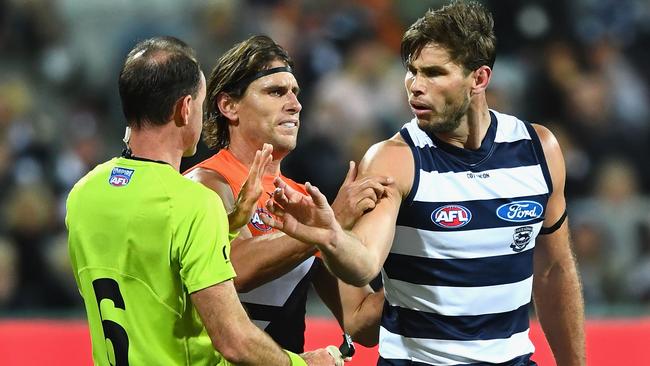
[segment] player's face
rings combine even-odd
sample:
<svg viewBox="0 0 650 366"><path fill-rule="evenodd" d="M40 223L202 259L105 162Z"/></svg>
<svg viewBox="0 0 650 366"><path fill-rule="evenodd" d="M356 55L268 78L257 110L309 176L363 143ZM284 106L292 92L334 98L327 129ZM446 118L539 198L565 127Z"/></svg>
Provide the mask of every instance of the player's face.
<svg viewBox="0 0 650 366"><path fill-rule="evenodd" d="M198 141L199 141L202 129L203 107L203 103L206 96L206 82L203 74L201 71L200 78L200 83L196 98L192 98L187 131L188 129L187 147L183 155L185 157L194 155L196 152Z"/></svg>
<svg viewBox="0 0 650 366"><path fill-rule="evenodd" d="M451 61L448 50L431 43L424 47L418 56L407 64L408 70L405 77L405 84L409 103L413 112L418 120L418 126L429 133L447 133L456 130L459 126L469 107L470 101L470 88L472 81L472 72L466 76L462 66Z"/></svg>
<svg viewBox="0 0 650 366"><path fill-rule="evenodd" d="M294 75L288 72L278 72L260 78L252 82L248 87L243 97L239 100L237 108L239 127L242 133L238 135L245 139L249 139L252 146L261 147L265 142L273 145L274 153L287 153L295 148L299 126L299 115L302 107L298 99L299 87ZM270 68L287 66L278 60L271 64Z"/></svg>

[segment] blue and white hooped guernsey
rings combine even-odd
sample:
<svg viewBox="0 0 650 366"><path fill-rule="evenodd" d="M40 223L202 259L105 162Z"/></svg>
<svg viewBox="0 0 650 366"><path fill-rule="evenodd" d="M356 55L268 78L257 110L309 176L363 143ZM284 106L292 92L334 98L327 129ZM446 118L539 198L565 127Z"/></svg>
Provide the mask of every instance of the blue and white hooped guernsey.
<svg viewBox="0 0 650 366"><path fill-rule="evenodd" d="M474 151L452 146L428 135L419 128L415 119L405 125L400 132L412 150L415 162L414 182L410 194L402 204L398 217L393 245L382 270L386 301L381 322L378 365L519 365L533 353L534 347L528 337L533 274L533 249L544 218L545 208L552 189L552 183L539 138L531 125L514 117L490 110L491 124L479 149Z"/></svg>

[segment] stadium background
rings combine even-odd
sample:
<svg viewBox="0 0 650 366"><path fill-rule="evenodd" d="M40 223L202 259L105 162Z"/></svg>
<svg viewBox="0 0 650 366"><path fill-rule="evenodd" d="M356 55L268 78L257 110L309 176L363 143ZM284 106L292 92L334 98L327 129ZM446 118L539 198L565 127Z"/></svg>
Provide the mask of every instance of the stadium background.
<svg viewBox="0 0 650 366"><path fill-rule="evenodd" d="M83 317L83 306L70 272L63 221L65 196L74 182L99 162L119 154L124 123L117 93L117 74L124 55L136 41L154 35L175 35L194 47L207 75L218 56L234 43L256 33L268 34L289 50L295 61L303 108L298 148L283 165L286 175L316 184L333 199L350 159L358 161L369 145L393 134L410 116L402 87L404 71L398 56L400 38L405 28L430 7L436 7L444 1L197 0L0 0L0 325L0 365L36 365L40 348L66 339ZM610 364L610 356L650 365L638 341L650 339L650 163L650 68L650 3L646 0L573 0L569 1L495 0L483 2L493 11L499 43L494 75L488 94L490 107L548 126L560 140L567 164L567 194L574 246L583 282L589 326L589 365ZM68 364L65 351L87 355L88 342L49 349L49 364ZM327 311L315 297L308 307L313 324L331 326ZM185 168L211 153L202 145L196 157L183 162Z"/></svg>

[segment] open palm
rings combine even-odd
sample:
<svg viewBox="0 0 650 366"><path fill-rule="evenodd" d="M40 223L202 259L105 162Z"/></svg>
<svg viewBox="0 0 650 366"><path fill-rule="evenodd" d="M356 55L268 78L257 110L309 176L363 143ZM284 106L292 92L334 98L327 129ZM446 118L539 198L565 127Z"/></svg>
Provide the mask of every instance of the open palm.
<svg viewBox="0 0 650 366"><path fill-rule="evenodd" d="M325 196L313 185L306 183L307 195L302 194L286 184L279 177L273 181L276 188L271 199L267 200L267 208L278 218L266 217L262 218L266 224L278 229L299 240L317 245L329 243L336 231L341 229L336 219L334 213Z"/></svg>

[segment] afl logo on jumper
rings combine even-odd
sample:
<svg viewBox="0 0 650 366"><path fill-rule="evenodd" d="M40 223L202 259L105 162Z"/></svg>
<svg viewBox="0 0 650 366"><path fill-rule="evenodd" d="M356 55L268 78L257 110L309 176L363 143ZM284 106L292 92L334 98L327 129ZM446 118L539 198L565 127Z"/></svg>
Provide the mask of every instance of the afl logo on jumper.
<svg viewBox="0 0 650 366"><path fill-rule="evenodd" d="M250 221L250 222L254 227L260 231L264 232L268 231L272 229L272 227L265 224L262 220L260 216L265 215L269 217L271 216L265 209L261 208L257 208L252 217Z"/></svg>
<svg viewBox="0 0 650 366"><path fill-rule="evenodd" d="M527 222L541 217L543 212L543 208L541 204L534 201L526 200L524 201L517 201L499 206L496 211L497 216L503 220L511 222Z"/></svg>
<svg viewBox="0 0 650 366"><path fill-rule="evenodd" d="M125 186L129 183L134 172L134 170L124 168L116 167L112 169L112 171L109 180L109 184L116 187L120 187Z"/></svg>
<svg viewBox="0 0 650 366"><path fill-rule="evenodd" d="M431 219L437 226L450 229L457 228L464 226L470 222L472 216L470 210L460 205L448 205L441 207L432 212Z"/></svg>

